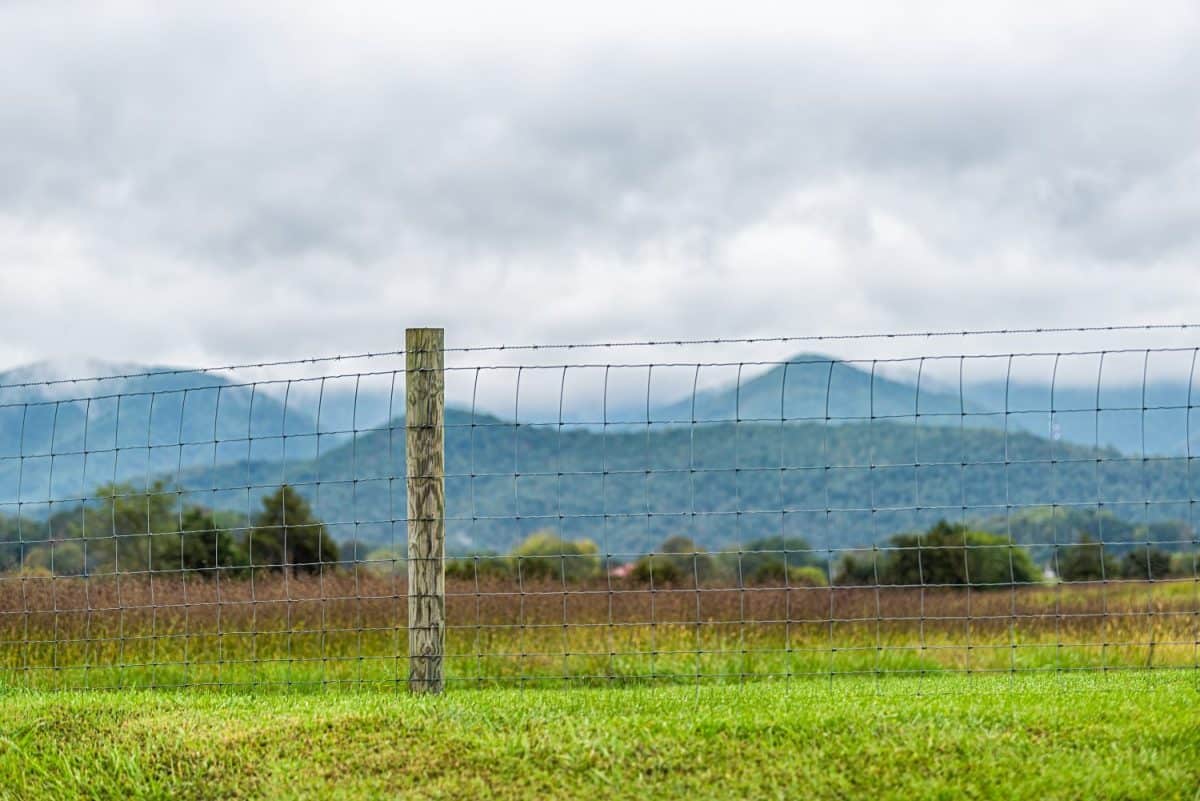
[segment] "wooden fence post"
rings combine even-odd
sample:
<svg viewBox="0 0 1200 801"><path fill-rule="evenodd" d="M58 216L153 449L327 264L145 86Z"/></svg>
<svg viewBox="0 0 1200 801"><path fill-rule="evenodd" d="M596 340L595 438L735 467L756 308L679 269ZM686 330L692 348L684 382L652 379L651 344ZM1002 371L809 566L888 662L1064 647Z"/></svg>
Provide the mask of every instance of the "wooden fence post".
<svg viewBox="0 0 1200 801"><path fill-rule="evenodd" d="M444 465L444 328L417 328L406 330L406 468L408 543L408 643L410 691L439 693L443 688L443 659L445 640L445 584L444 561L445 524Z"/></svg>

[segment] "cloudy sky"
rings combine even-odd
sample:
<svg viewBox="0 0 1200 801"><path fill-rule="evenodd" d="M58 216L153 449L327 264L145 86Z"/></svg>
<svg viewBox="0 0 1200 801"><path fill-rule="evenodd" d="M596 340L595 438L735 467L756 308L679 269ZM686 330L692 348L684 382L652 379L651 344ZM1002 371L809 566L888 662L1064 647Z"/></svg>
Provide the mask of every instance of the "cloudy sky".
<svg viewBox="0 0 1200 801"><path fill-rule="evenodd" d="M733 14L699 3L594 4L582 14L551 3L479 5L327 4L319 14L263 3L148 4L0 4L0 343L0 368L37 359L84 356L158 363L208 364L397 348L405 325L445 325L450 344L798 334L1004 326L1198 321L1200 312L1200 17L1195 2L1089 3L821 4L807 10L741 1Z"/></svg>

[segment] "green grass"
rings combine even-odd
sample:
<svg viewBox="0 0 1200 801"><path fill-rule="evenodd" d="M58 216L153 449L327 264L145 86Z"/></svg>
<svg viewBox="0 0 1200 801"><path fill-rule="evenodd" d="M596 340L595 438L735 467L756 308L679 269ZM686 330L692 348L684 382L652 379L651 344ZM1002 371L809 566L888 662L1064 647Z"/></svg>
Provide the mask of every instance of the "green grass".
<svg viewBox="0 0 1200 801"><path fill-rule="evenodd" d="M0 692L0 798L539 798L878 798L1197 799L1200 791L1200 675L1184 671L989 676L863 677L698 687L683 686L561 690L456 690L439 697L413 697L400 690L299 692L168 691L58 692L15 690Z"/></svg>

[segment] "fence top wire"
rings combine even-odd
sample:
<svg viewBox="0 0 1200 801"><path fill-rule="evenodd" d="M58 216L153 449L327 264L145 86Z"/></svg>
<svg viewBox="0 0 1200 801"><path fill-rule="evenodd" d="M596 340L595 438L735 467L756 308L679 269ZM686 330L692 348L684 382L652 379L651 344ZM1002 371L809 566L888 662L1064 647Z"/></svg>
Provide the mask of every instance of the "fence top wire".
<svg viewBox="0 0 1200 801"><path fill-rule="evenodd" d="M1200 345L1170 347L1115 347L1087 350L1037 350L938 354L866 358L809 355L778 359L631 361L617 363L600 361L537 364L447 365L441 369L446 373L463 373L487 371L539 371L577 369L753 368L835 364L872 366L979 360L1008 360L1032 358L1104 357L1132 354L1171 353L1200 353ZM322 384L343 379L394 376L408 371L400 368L285 378L264 378L252 380L137 390L116 390L107 393L29 400L0 401L0 409L64 405L90 401L192 394L208 391L227 391L275 386L289 387L299 384ZM206 374L253 367L298 365L358 357L348 356L277 362L227 367L195 368L73 379L54 379L46 381L0 384L0 390L186 374ZM462 348L459 352L482 351L486 348ZM1155 408L1142 406L1128 409L1145 411ZM753 340L722 340L721 342L749 342ZM427 372L427 368L418 368L412 372ZM676 345L672 342L647 344ZM1067 409L1053 409L1049 411L1071 411Z"/></svg>
<svg viewBox="0 0 1200 801"><path fill-rule="evenodd" d="M669 681L1050 671L1200 668L1200 538L1196 528L1193 401L1200 323L450 347L444 374L447 404L441 467L413 469L399 412L413 380L401 349L203 368L167 368L75 379L13 375L0 398L0 523L0 678L34 687L299 685L400 681L416 650L402 639L405 605L442 594L447 684ZM434 513L404 504L414 478L442 477L445 505ZM405 551L406 531L436 521L444 527L446 554ZM850 342L833 355L784 353L772 343ZM414 585L408 569L440 565L442 586L431 593ZM855 366L840 386L833 378L841 365ZM410 636L434 625L408 619ZM224 417L223 393L240 388Z"/></svg>
<svg viewBox="0 0 1200 801"><path fill-rule="evenodd" d="M1141 324L975 329L833 334L789 335L754 337L686 338L643 340L476 345L443 348L443 353L468 353L526 351L576 350L676 346L832 342L964 337L1126 332L1186 331L1200 329L1200 323L1182 323L1160 324ZM58 378L0 383L1 390L182 375L217 373L241 370L312 365L335 362L398 357L407 355L404 349L386 350L255 362L235 363L218 366L169 368L82 377Z"/></svg>

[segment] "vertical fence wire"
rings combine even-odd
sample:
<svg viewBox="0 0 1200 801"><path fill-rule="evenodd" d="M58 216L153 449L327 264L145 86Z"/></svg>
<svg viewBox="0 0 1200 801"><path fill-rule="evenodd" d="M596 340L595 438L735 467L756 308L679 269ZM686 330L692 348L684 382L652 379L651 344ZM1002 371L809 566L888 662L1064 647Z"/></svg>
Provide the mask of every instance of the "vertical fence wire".
<svg viewBox="0 0 1200 801"><path fill-rule="evenodd" d="M873 692L895 678L923 691L932 676L1002 676L1011 691L1022 674L1087 675L1133 670L1175 675L1200 671L1200 540L1195 527L1193 392L1198 344L1124 344L1125 328L1020 333L1049 347L934 347L938 340L857 339L854 357L777 354L788 339L446 349L446 682L449 687L839 681ZM0 385L0 687L50 688L398 685L407 666L405 512L397 502L407 474L395 441L405 374L396 353ZM1084 337L1084 346L1055 346L1053 336Z"/></svg>

